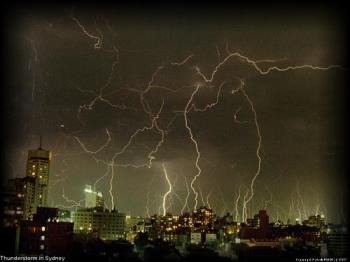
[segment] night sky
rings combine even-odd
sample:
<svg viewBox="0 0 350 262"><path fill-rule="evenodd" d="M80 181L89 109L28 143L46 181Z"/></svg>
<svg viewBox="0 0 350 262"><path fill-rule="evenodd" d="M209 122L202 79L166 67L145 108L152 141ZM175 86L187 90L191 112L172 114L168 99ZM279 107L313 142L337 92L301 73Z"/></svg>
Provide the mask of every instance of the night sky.
<svg viewBox="0 0 350 262"><path fill-rule="evenodd" d="M112 193L116 209L132 215L162 214L162 196L170 189L161 166L165 165L172 189L166 200L167 211L180 214L187 193L186 180L189 184L197 173L195 140L200 154L198 165L202 172L193 184L198 194L198 206L202 204L201 195L220 216L226 212L235 212L235 204L240 191L237 207L241 218L243 196L249 196L251 183L255 175L254 195L248 205L248 216L252 216L259 208L266 208L273 219L302 218L315 213L324 214L327 221L340 222L346 217L345 197L348 192L344 179L345 171L340 162L344 143L341 131L344 113L343 95L344 87L342 80L347 73L343 68L331 65L345 66L343 30L331 12L308 9L306 12L279 10L270 11L221 9L166 10L154 8L84 8L78 6L47 9L23 8L9 19L6 33L7 97L8 117L14 125L8 126L11 137L7 147L6 171L9 177L24 176L27 150L39 147L39 136L43 135L43 148L53 152L50 174L49 204L58 207L73 206L82 199L85 184L94 184L102 175L95 188L103 193L107 207L111 209L110 182L113 172ZM185 210L192 210L195 204L195 195L189 186L190 193ZM261 169L258 173L259 156L261 156ZM304 65L319 66L316 70ZM259 149L259 132L262 137Z"/></svg>

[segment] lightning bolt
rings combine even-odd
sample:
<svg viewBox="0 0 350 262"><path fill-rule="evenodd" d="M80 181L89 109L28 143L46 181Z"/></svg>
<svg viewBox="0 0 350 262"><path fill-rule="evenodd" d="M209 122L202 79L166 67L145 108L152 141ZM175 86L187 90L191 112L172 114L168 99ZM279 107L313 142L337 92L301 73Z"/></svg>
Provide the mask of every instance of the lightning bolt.
<svg viewBox="0 0 350 262"><path fill-rule="evenodd" d="M198 209L197 208L198 202L198 193L193 186L196 180L200 175L202 170L201 169L199 165L200 153L197 141L195 140L191 129L188 124L187 114L191 109L190 105L195 95L199 90L200 89L200 85L198 84L191 95L190 98L187 103L184 112L185 127L187 128L191 140L195 146L195 148L197 155L196 157L195 164L197 171L196 175L193 178L190 185L194 194L195 194L195 201L194 210Z"/></svg>
<svg viewBox="0 0 350 262"><path fill-rule="evenodd" d="M255 181L260 173L261 169L261 165L262 159L260 154L262 139L260 129L258 122L257 112L256 111L253 102L250 98L246 92L244 88L244 82L240 79L239 78L240 84L240 85L239 89L248 102L250 106L254 116L254 123L256 128L258 139L258 145L256 151L256 156L258 160L258 166L256 171L251 181L250 186L250 193L249 197L244 199L244 204L243 202L244 209L245 211L247 205L252 199L254 195L254 185Z"/></svg>
<svg viewBox="0 0 350 262"><path fill-rule="evenodd" d="M246 222L247 216L247 205L245 205L243 204L242 209L242 222ZM243 203L245 203L246 203L246 200L248 196L249 192L249 191L248 189L245 195L244 194Z"/></svg>
<svg viewBox="0 0 350 262"><path fill-rule="evenodd" d="M270 190L268 188L266 184L265 187L265 188L269 195L269 199L266 201L265 200L264 209L267 210L268 204L271 203L272 199L272 195Z"/></svg>
<svg viewBox="0 0 350 262"><path fill-rule="evenodd" d="M146 205L145 209L147 217L150 217L149 202L149 200L150 188L154 180L155 176L154 174L148 185L148 188L146 196Z"/></svg>
<svg viewBox="0 0 350 262"><path fill-rule="evenodd" d="M200 195L202 203L202 206L205 206L205 204L202 192L200 185L198 185Z"/></svg>
<svg viewBox="0 0 350 262"><path fill-rule="evenodd" d="M98 149L94 151L88 150L85 145L85 144L81 142L81 141L78 137L74 136L74 137L76 140L80 145L86 153L91 154L96 154L104 149L108 146L111 141L111 137L109 132L107 128L105 130L108 137L106 142Z"/></svg>
<svg viewBox="0 0 350 262"><path fill-rule="evenodd" d="M221 216L222 216L224 215L226 211L228 206L226 201L225 200L223 193L220 186L217 184L217 187L219 191L221 200L222 200L223 204L223 210Z"/></svg>
<svg viewBox="0 0 350 262"><path fill-rule="evenodd" d="M30 42L32 50L32 54L29 61L28 66L28 71L32 71L32 62L34 56L34 62L37 64L39 62L37 49L35 44L34 40L30 39L28 39ZM33 75L32 82L32 86L31 99L33 103L34 101L34 95L36 87L36 75L34 70Z"/></svg>
<svg viewBox="0 0 350 262"><path fill-rule="evenodd" d="M239 201L241 196L241 183L238 190L238 195L235 202L235 221L238 222L240 217L239 215L238 206Z"/></svg>
<svg viewBox="0 0 350 262"><path fill-rule="evenodd" d="M216 97L216 101L210 104L205 105L205 107L203 108L197 108L194 103L193 105L193 110L196 112L204 112L208 110L209 109L210 109L218 104L221 90L223 86L226 83L224 82L222 83L221 83L218 89L218 91Z"/></svg>
<svg viewBox="0 0 350 262"><path fill-rule="evenodd" d="M71 11L71 18L78 26L83 32L86 36L94 40L96 40L96 44L95 42L94 47L96 49L100 49L102 45L102 38L98 36L94 35L93 35L86 30L86 29L74 15L73 11L75 10L73 8Z"/></svg>
<svg viewBox="0 0 350 262"><path fill-rule="evenodd" d="M262 75L266 75L273 71L283 72L291 70L305 69L318 70L325 71L331 69L338 69L345 70L345 68L340 65L330 65L325 67L310 65L309 64L292 66L282 67L273 66L269 67L265 70L261 69L258 65L257 61L255 61L237 52L233 52L235 53L230 53L226 58L215 67L210 76L211 77L207 77L203 74L198 66L195 67L195 69L200 76L207 82L212 82L216 74L220 68L221 67L228 61L232 58L238 58L242 60L252 66L256 71ZM279 60L277 60L270 60L270 62L275 62Z"/></svg>
<svg viewBox="0 0 350 262"><path fill-rule="evenodd" d="M101 177L96 180L93 186L93 187L96 192L96 187L99 182L108 176L109 172L109 171L111 167L110 165L106 165L106 171Z"/></svg>
<svg viewBox="0 0 350 262"><path fill-rule="evenodd" d="M206 197L206 203L209 209L211 209L211 206L209 202L209 199L212 193L212 190L211 190Z"/></svg>
<svg viewBox="0 0 350 262"><path fill-rule="evenodd" d="M183 214L186 207L188 208L188 200L190 193L189 187L186 177L184 177L187 191L187 193L184 204L181 210L181 214Z"/></svg>
<svg viewBox="0 0 350 262"><path fill-rule="evenodd" d="M288 218L289 220L292 216L292 211L294 208L294 200L292 195L291 200L291 202L289 208L288 214Z"/></svg>
<svg viewBox="0 0 350 262"><path fill-rule="evenodd" d="M108 191L110 195L111 201L111 210L114 210L115 208L114 200L114 196L112 190L113 192L113 184L114 174L115 176L114 171L114 167L115 169L114 165L111 165L111 174L109 182L109 191Z"/></svg>
<svg viewBox="0 0 350 262"><path fill-rule="evenodd" d="M245 120L243 121L239 120L238 115L238 114L241 110L241 107L240 107L235 111L234 116L234 121L239 124L240 124L248 123L249 122Z"/></svg>
<svg viewBox="0 0 350 262"><path fill-rule="evenodd" d="M174 66L181 66L187 63L194 55L192 54L190 55L183 60L184 61L178 62L174 62L170 61L170 64Z"/></svg>
<svg viewBox="0 0 350 262"><path fill-rule="evenodd" d="M300 224L302 220L302 217L300 207L300 201L299 203L300 199L297 199L297 204L298 216L298 220Z"/></svg>
<svg viewBox="0 0 350 262"><path fill-rule="evenodd" d="M149 211L150 213L149 206L149 195L150 191L148 191L146 195L146 208L145 206L146 211L146 215L149 219L150 216L150 214Z"/></svg>
<svg viewBox="0 0 350 262"><path fill-rule="evenodd" d="M62 197L67 203L71 203L73 205L68 206L64 205L56 205L56 207L67 208L67 209L75 207L81 207L81 203L85 200L83 199L79 201L76 201L68 198L65 194L65 191L63 186L62 188Z"/></svg>
<svg viewBox="0 0 350 262"><path fill-rule="evenodd" d="M162 166L165 178L169 186L169 190L164 194L163 199L163 216L167 215L166 214L167 209L166 208L166 200L167 196L171 193L172 189L172 186L170 181L168 177L167 171L163 162Z"/></svg>
<svg viewBox="0 0 350 262"><path fill-rule="evenodd" d="M317 216L319 214L320 204L317 204L316 206L315 215Z"/></svg>
<svg viewBox="0 0 350 262"><path fill-rule="evenodd" d="M296 190L298 198L298 204L300 200L300 203L303 211L304 219L307 219L307 214L303 199L303 197L301 195L299 185L299 181L297 177L295 176L296 181L297 179L296 186ZM303 218L301 216L301 214L300 217L302 220ZM300 209L299 208L299 213L300 213Z"/></svg>

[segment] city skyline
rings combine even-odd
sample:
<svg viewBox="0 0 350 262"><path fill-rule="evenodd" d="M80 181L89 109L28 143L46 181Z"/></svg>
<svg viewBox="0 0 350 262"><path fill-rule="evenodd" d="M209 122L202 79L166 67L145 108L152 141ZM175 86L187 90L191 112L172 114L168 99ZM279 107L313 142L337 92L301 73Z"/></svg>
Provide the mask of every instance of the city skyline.
<svg viewBox="0 0 350 262"><path fill-rule="evenodd" d="M177 14L170 12L152 16L152 12L132 12L127 8L116 9L114 13L107 10L91 11L77 6L48 12L24 10L8 30L9 54L9 107L14 109L10 119L17 122L8 129L14 134L8 150L6 172L11 178L24 176L27 151L39 147L39 137L43 136L43 148L52 152L49 183L49 206L63 208L84 205L84 187L89 184L97 191L102 193L106 206L133 215L147 216L169 212L175 214L193 210L204 204L222 215L229 212L242 221L265 208L273 219L307 219L310 215L321 214L330 222L345 223L347 215L345 170L341 163L344 143L342 131L344 111L343 97L344 85L342 81L347 73L346 62L341 54L346 45L340 40L343 33L336 22L329 22L333 14L317 10L310 16L301 12L297 21L290 15L276 15L263 22L263 15L253 12L247 16L226 12L221 17L205 12L191 16L187 13Z"/></svg>

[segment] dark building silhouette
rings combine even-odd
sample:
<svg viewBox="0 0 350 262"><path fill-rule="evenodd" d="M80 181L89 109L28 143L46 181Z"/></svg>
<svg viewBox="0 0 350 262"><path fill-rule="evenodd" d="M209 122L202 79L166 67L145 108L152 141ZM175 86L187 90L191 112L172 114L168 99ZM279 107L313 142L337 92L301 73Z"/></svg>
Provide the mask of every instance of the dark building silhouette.
<svg viewBox="0 0 350 262"><path fill-rule="evenodd" d="M15 178L13 179L9 179L7 184L4 187L1 194L2 198L2 212L3 217L2 224L5 227L14 227L18 225L23 218L24 210L24 192L25 178Z"/></svg>
<svg viewBox="0 0 350 262"><path fill-rule="evenodd" d="M58 222L58 208L52 208L38 207L37 211L32 220L23 220L20 224L17 235L18 235L17 242L18 246L17 250L19 255L37 255L41 254L46 255L65 255L69 252L73 230L73 223L65 222Z"/></svg>
<svg viewBox="0 0 350 262"><path fill-rule="evenodd" d="M258 214L254 215L254 218L252 219L247 220L247 225L243 226L241 231L240 234L241 238L246 239L254 238L255 239L259 239L268 238L270 232L269 225L269 218L267 214L266 210L260 210Z"/></svg>

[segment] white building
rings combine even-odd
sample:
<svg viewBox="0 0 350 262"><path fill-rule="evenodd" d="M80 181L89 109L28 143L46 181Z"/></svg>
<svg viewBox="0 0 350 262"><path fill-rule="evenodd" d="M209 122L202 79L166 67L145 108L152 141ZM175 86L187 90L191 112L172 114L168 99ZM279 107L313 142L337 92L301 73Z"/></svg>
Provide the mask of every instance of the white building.
<svg viewBox="0 0 350 262"><path fill-rule="evenodd" d="M72 213L72 219L74 223L74 233L85 233L96 232L99 238L103 240L115 240L120 238L124 238L125 228L125 215L114 210L110 211L99 208L92 209L81 209L76 211Z"/></svg>
<svg viewBox="0 0 350 262"><path fill-rule="evenodd" d="M103 197L101 192L97 192L93 190L92 191L91 185L85 185L84 193L85 197L85 207L87 208L102 207L103 209L104 205L104 202Z"/></svg>

